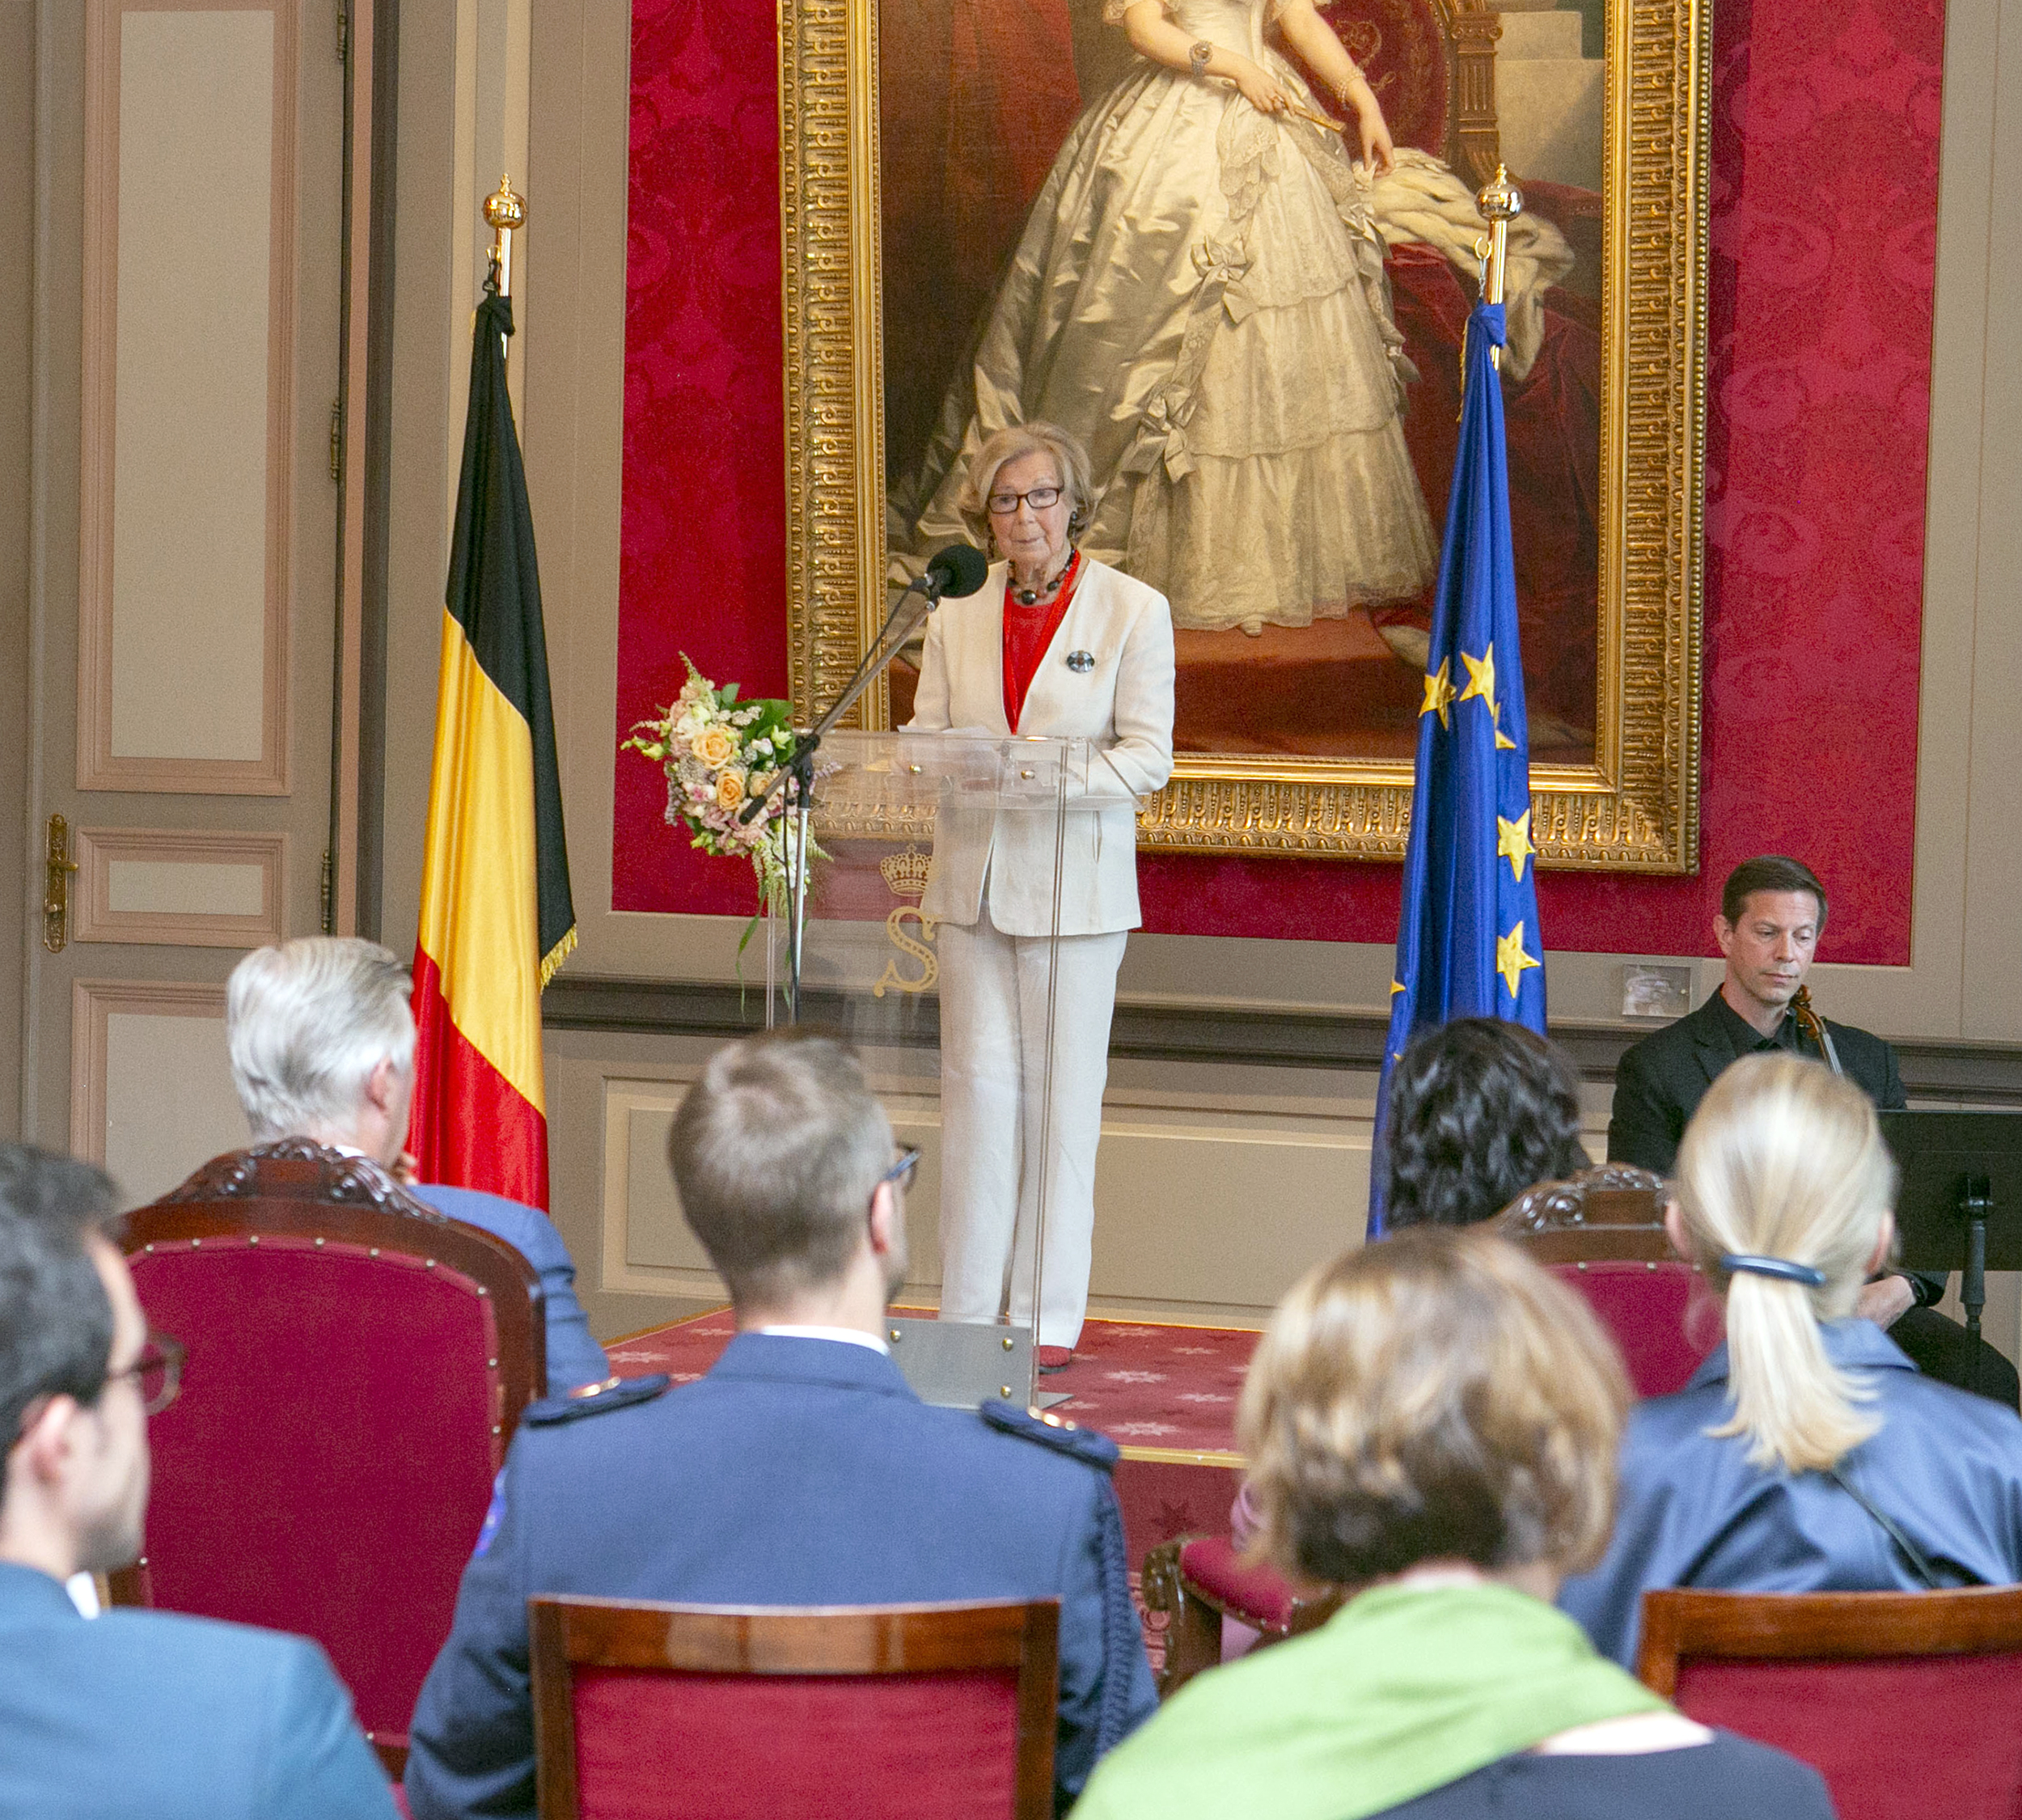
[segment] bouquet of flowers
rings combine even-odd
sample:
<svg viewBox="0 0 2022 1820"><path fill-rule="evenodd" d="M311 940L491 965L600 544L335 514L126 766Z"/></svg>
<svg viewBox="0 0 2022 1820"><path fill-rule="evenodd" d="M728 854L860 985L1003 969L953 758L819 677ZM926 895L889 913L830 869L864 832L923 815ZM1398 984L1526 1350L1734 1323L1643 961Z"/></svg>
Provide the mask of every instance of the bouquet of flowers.
<svg viewBox="0 0 2022 1820"><path fill-rule="evenodd" d="M745 857L754 869L763 913L781 916L788 905L785 815L787 791L773 797L761 813L747 823L740 818L749 799L763 794L794 755L797 740L790 723L790 704L780 699L757 699L739 703L736 683L719 688L701 675L683 653L688 679L676 700L657 717L639 722L620 750L633 750L663 767L668 782L667 823L690 830L692 846L711 854Z"/></svg>

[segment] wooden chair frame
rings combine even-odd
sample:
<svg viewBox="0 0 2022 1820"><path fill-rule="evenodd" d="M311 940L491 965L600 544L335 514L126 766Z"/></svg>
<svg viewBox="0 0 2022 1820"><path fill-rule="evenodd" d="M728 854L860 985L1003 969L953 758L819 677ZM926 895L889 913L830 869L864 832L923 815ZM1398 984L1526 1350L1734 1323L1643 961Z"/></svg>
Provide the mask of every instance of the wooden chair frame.
<svg viewBox="0 0 2022 1820"><path fill-rule="evenodd" d="M1675 1697L1681 1660L1823 1661L1968 1655L2022 1651L2022 1587L1976 1587L1941 1590L1775 1594L1673 1589L1648 1592L1643 1597L1637 1674L1644 1684L1668 1700Z"/></svg>
<svg viewBox="0 0 2022 1820"><path fill-rule="evenodd" d="M478 1296L490 1301L497 1355L490 1362L493 1468L501 1467L522 1413L546 1386L545 1294L535 1268L509 1242L438 1212L409 1193L368 1158L350 1156L302 1139L286 1139L215 1158L162 1200L127 1216L122 1246L129 1257L212 1243L237 1247L275 1238L439 1265L476 1282ZM150 1603L145 1560L108 1577L111 1602L131 1606ZM391 1775L400 1773L407 1751L367 1733Z"/></svg>
<svg viewBox="0 0 2022 1820"><path fill-rule="evenodd" d="M1230 1614L1225 1602L1185 1574L1180 1564L1186 1547L1203 1537L1187 1535L1170 1540L1147 1552L1140 1586L1147 1609L1169 1614L1163 1670L1157 1678L1159 1695L1163 1700L1202 1670L1218 1666L1221 1659L1222 1619ZM1236 1621L1258 1629L1257 1649L1319 1628L1341 1608L1345 1595L1330 1588L1308 1597L1294 1594L1285 1624L1255 1626L1246 1614L1233 1613Z"/></svg>
<svg viewBox="0 0 2022 1820"><path fill-rule="evenodd" d="M777 1676L856 1676L1012 1669L1017 1674L1017 1742L1013 1820L1049 1820L1053 1812L1053 1759L1058 1699L1059 1600L963 1602L870 1607L755 1608L539 1595L528 1600L539 1820L581 1820L573 1692L576 1670L586 1667Z"/></svg>

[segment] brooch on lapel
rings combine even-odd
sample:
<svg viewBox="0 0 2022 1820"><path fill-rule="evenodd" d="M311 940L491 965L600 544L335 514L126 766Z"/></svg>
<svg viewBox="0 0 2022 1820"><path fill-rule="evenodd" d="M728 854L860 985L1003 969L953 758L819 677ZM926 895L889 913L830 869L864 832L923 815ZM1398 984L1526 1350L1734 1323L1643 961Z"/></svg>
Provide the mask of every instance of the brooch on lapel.
<svg viewBox="0 0 2022 1820"><path fill-rule="evenodd" d="M1085 650L1078 650L1069 653L1065 660L1067 667L1077 675L1087 674L1093 669L1095 661L1092 654Z"/></svg>

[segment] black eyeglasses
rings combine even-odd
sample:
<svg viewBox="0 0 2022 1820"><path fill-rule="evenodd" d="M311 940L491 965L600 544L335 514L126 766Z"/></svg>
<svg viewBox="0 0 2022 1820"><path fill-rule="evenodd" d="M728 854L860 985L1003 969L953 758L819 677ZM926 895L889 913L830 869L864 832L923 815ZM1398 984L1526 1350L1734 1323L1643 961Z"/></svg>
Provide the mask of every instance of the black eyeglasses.
<svg viewBox="0 0 2022 1820"><path fill-rule="evenodd" d="M921 1153L916 1146L902 1146L899 1159L880 1178L878 1186L890 1183L896 1188L903 1190L907 1186L920 1160Z"/></svg>
<svg viewBox="0 0 2022 1820"><path fill-rule="evenodd" d="M129 1378L136 1381L146 1415L160 1413L175 1400L180 1390L181 1373L188 1353L183 1344L166 1335L151 1333L133 1364L107 1375L107 1385Z"/></svg>
<svg viewBox="0 0 2022 1820"><path fill-rule="evenodd" d="M1030 489L1022 493L1010 491L993 492L988 497L988 511L994 515L1009 516L1016 514L1021 503L1029 504L1035 513L1049 509L1059 502L1064 489L1057 485L1047 485Z"/></svg>

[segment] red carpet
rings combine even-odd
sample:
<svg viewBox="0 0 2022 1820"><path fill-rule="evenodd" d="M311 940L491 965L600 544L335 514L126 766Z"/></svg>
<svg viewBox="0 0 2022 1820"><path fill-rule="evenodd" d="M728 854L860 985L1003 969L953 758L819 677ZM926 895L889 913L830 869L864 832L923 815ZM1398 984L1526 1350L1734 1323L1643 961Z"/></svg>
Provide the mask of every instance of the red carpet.
<svg viewBox="0 0 2022 1820"><path fill-rule="evenodd" d="M1124 1455L1115 1475L1135 1587L1144 1556L1153 1547L1181 1534L1225 1533L1228 1513L1240 1481L1241 1458L1234 1452L1234 1409L1258 1333L1249 1330L1090 1320L1085 1324L1070 1366L1042 1380L1045 1390L1068 1394L1054 1412L1117 1440ZM665 1370L679 1383L695 1381L709 1369L735 1331L728 1308L615 1340L607 1352L615 1370L629 1377ZM1147 1615L1147 1641L1156 1667L1162 1658L1163 1615ZM901 1308L897 1313L925 1315L931 1310Z"/></svg>

